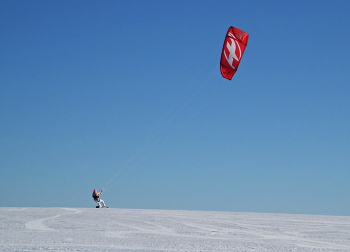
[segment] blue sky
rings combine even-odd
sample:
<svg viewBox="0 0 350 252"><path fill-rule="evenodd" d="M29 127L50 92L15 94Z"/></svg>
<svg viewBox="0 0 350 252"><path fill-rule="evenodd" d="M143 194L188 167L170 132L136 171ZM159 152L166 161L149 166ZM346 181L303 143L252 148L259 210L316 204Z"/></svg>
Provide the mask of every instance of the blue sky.
<svg viewBox="0 0 350 252"><path fill-rule="evenodd" d="M350 1L0 1L0 167L1 171L0 182L5 195L0 206L75 207L95 207L90 195L92 190L105 187L103 198L110 207L288 213L350 215L350 116L349 57L350 31ZM234 26L249 33L250 39L238 72L231 81L222 78L219 72L219 60L224 37L229 26Z"/></svg>

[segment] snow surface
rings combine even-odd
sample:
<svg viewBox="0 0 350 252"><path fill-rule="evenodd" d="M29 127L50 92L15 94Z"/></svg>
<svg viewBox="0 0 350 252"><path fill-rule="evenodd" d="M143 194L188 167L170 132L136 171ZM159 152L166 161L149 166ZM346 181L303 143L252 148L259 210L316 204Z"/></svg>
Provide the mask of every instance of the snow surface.
<svg viewBox="0 0 350 252"><path fill-rule="evenodd" d="M350 251L350 217L277 214L247 213L214 212L196 211L150 210L78 208L0 208L0 251L162 251L279 251Z"/></svg>

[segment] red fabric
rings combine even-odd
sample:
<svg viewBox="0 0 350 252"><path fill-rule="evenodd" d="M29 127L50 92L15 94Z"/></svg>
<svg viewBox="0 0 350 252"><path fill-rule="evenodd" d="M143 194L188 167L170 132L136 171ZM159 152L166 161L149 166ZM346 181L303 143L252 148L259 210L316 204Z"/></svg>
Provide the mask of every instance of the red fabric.
<svg viewBox="0 0 350 252"><path fill-rule="evenodd" d="M233 76L237 70L245 50L249 39L249 34L235 27L231 26L228 30L225 38L221 55L220 64L220 71L223 77L227 79L231 80Z"/></svg>

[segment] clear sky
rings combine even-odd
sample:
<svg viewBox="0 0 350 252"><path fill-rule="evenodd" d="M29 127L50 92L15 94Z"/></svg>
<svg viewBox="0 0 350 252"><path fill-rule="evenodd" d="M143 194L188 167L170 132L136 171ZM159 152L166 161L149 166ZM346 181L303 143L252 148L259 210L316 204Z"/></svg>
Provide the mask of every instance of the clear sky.
<svg viewBox="0 0 350 252"><path fill-rule="evenodd" d="M0 182L3 192L0 206L73 207L95 207L90 194L93 189L106 188L102 198L110 207L287 213L350 215L350 48L350 1L160 1L0 1ZM224 37L229 26L234 26L250 34L250 39L239 69L231 82L222 78L219 71L219 61Z"/></svg>

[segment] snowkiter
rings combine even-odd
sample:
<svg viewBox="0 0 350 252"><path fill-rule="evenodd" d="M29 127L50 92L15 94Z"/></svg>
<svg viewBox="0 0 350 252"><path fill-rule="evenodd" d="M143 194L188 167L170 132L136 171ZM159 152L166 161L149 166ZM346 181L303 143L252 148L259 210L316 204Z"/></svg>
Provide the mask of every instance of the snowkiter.
<svg viewBox="0 0 350 252"><path fill-rule="evenodd" d="M94 200L94 201L99 205L95 207L98 208L107 207L102 199L100 199L99 195L102 194L102 190L100 191L96 191L98 190L94 189L92 195L92 196Z"/></svg>

